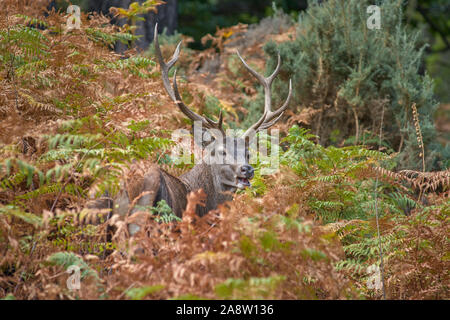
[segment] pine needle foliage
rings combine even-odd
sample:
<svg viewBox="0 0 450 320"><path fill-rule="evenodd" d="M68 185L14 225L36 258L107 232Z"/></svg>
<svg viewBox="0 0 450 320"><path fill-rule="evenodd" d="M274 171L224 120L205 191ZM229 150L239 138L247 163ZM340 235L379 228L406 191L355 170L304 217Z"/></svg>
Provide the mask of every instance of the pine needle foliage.
<svg viewBox="0 0 450 320"><path fill-rule="evenodd" d="M309 113L315 111L307 122L323 144L338 144L353 135L353 144L364 143L365 132L376 138L379 131L382 109L386 109L383 126L383 140L390 148L398 152L399 167L418 170L423 168L417 161L425 157L426 167L431 170L445 169L449 151L448 144L445 148L437 142L432 116L438 105L433 96L433 82L429 75L419 75L419 69L425 47L420 44L420 33L409 30L403 22L403 0L384 1L379 3L381 14L381 29L368 29L366 22L370 15L365 10L374 2L357 0L345 1L334 0L324 2L312 1L306 12L300 14L297 24L295 40L280 43L270 42L265 45L264 50L269 58L266 69L273 70L276 64L276 54L279 50L282 59L281 74L274 84L273 94L275 102L281 103L287 94L289 77L294 85L294 93L291 105L296 113ZM262 103L263 97L261 93L258 98L250 104L251 117L246 121L250 122L259 116L253 111ZM416 140L415 125L420 120L424 153ZM411 104L416 106L416 113L412 113ZM373 144L378 144L374 139Z"/></svg>

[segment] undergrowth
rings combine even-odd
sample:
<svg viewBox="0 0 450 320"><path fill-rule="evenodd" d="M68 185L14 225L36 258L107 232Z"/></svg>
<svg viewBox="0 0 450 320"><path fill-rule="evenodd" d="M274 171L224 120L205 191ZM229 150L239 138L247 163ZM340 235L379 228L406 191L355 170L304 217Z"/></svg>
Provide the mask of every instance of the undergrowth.
<svg viewBox="0 0 450 320"><path fill-rule="evenodd" d="M8 10L0 11L0 135L0 299L355 299L380 299L381 295L375 209L379 215L384 264L385 290L389 299L448 299L449 172L392 171L396 165L395 154L356 144L343 147L319 145L317 136L295 124L286 132L280 150L280 170L263 175L264 163L257 163L253 187L236 195L234 200L202 217L195 215L194 208L204 202L205 196L201 191L189 194L187 208L181 220L175 217L166 203L160 202L154 207L142 207L124 220L107 219L108 212L88 212L82 209L88 199L118 192L122 178L138 167L143 171L154 162L176 175L190 168L173 164L170 155L170 131L188 125L166 94L151 49L143 57L131 49L121 56L109 50L115 41L132 42L135 37L130 31L111 26L105 16L82 14L82 29L66 32L63 27L66 20L64 13L51 11L44 15L42 9L48 1L8 1ZM250 89L253 82L227 56L229 34L246 32L241 25L218 33L216 43L228 69L218 75L226 92L257 94ZM212 113L216 107L225 106L228 111L226 121L238 126L237 106L216 93L218 87L184 83L181 89L191 105ZM79 290L69 290L67 283L71 266L77 266L81 273ZM126 224L137 220L146 222L137 234L129 239ZM191 53L183 59L200 64L212 53ZM187 66L184 74L196 76ZM167 48L174 45L173 39L167 39ZM248 52L257 52L260 48L248 48Z"/></svg>

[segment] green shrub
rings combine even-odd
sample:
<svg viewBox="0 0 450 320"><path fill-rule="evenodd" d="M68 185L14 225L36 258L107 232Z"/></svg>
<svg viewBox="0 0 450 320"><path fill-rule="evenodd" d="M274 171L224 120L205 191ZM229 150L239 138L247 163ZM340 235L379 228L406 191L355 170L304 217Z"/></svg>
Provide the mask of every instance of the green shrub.
<svg viewBox="0 0 450 320"><path fill-rule="evenodd" d="M282 63L280 75L275 81L273 89L274 105L279 105L287 95L289 78L293 79L294 93L290 105L297 113L308 108L313 111L310 122L314 133L319 136L322 144L339 144L351 136L354 144L364 143L369 139L374 145L382 124L384 144L395 151L399 151L399 167L417 169L421 168L420 151L416 137L411 106L416 102L425 148L425 153L428 170L447 167L443 160L449 157L450 151L447 145L444 149L437 141L432 117L438 103L433 99L433 80L427 75L419 75L418 70L422 60L422 55L425 47L418 48L419 33L411 31L403 24L402 1L398 0L386 1L380 4L381 14L381 29L367 29L366 21L369 15L366 11L371 2L367 0L351 0L347 1L331 0L322 4L312 3L306 12L299 16L296 39L279 44L272 42L265 44L264 49L269 58L266 68L268 74L275 68L277 51L281 53ZM250 111L249 122L258 117L255 113L264 98L262 92L257 99L248 105Z"/></svg>

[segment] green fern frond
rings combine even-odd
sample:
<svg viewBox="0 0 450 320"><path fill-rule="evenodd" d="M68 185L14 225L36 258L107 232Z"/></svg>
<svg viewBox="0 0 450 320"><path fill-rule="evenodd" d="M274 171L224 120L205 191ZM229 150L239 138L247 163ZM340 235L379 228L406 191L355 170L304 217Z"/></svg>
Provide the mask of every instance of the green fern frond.
<svg viewBox="0 0 450 320"><path fill-rule="evenodd" d="M4 216L14 217L19 219L36 227L41 226L42 224L42 218L38 216L28 212L26 212L13 205L7 205L5 206L0 206L0 215L6 215Z"/></svg>
<svg viewBox="0 0 450 320"><path fill-rule="evenodd" d="M269 277L260 277L262 278L253 277L247 280L236 278L231 278L220 284L216 285L215 290L218 297L222 299L265 299L270 298L272 294L276 291L276 288L287 278L284 276L274 275Z"/></svg>
<svg viewBox="0 0 450 320"><path fill-rule="evenodd" d="M29 25L35 26L43 28L47 28L49 26L47 22L43 20L33 17L28 16L23 14L16 14L15 16L23 19L24 20L24 24Z"/></svg>
<svg viewBox="0 0 450 320"><path fill-rule="evenodd" d="M46 259L50 265L55 265L64 267L66 269L73 265L80 267L81 275L81 279L84 279L89 276L93 276L95 279L99 280L97 272L91 268L89 266L81 257L72 252L58 252L53 254Z"/></svg>
<svg viewBox="0 0 450 320"><path fill-rule="evenodd" d="M111 47L118 41L123 42L121 43L127 44L131 41L134 41L138 39L138 37L133 35L130 33L114 33L112 34L103 32L102 30L95 28L86 28L84 30L89 39L94 42Z"/></svg>
<svg viewBox="0 0 450 320"><path fill-rule="evenodd" d="M8 177L11 173L13 167L17 168L18 174L13 180L17 182L21 178L17 178L21 175L26 176L27 186L31 186L34 176L36 173L42 185L44 181L44 176L43 172L36 167L22 160L14 158L9 158L0 163L0 172L1 174L5 167L6 171L6 174ZM5 180L5 178L2 182L2 186L8 186L12 180Z"/></svg>
<svg viewBox="0 0 450 320"><path fill-rule="evenodd" d="M125 293L130 299L135 300L141 300L145 298L145 297L154 293L156 293L164 289L166 287L163 285L154 285L150 286L146 286L137 288L132 288L125 291Z"/></svg>

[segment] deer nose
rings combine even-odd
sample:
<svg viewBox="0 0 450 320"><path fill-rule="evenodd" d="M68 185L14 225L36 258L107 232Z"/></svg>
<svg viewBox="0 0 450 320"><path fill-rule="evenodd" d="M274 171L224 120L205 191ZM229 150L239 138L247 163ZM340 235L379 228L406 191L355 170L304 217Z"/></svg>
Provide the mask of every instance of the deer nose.
<svg viewBox="0 0 450 320"><path fill-rule="evenodd" d="M242 165L240 169L242 174L247 178L249 179L253 178L254 174L254 168L250 165Z"/></svg>

